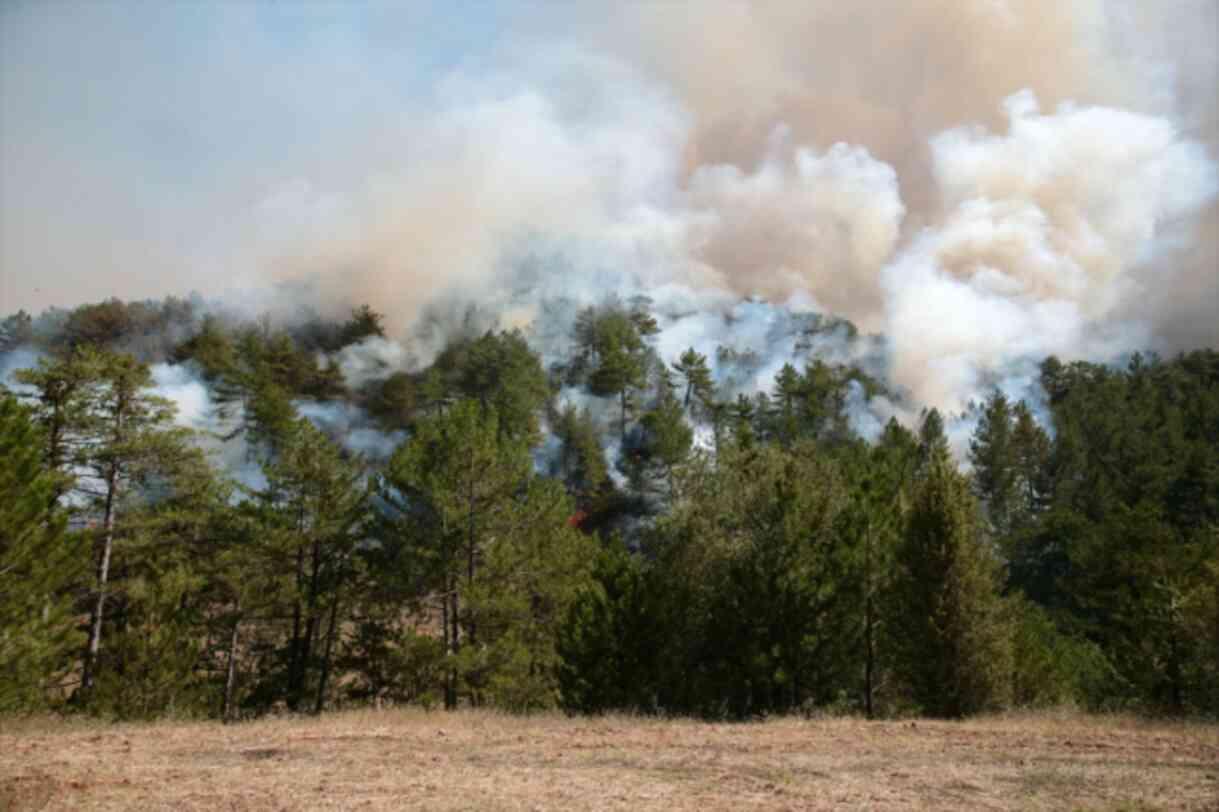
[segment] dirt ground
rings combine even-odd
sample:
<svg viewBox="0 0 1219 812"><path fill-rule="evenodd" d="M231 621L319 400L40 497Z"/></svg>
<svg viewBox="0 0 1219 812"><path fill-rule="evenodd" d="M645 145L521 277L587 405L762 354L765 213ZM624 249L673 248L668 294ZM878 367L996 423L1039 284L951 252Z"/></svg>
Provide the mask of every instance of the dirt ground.
<svg viewBox="0 0 1219 812"><path fill-rule="evenodd" d="M751 724L716 724L617 717L571 719L556 715L519 718L480 712L456 713L388 710L341 713L317 719L275 719L228 726L211 723L124 725L40 720L0 723L0 809L87 810L492 810L736 810L740 809L975 810L1083 810L1105 812L1160 810L1219 810L1219 726L1052 714L987 717L964 722L781 719Z"/></svg>

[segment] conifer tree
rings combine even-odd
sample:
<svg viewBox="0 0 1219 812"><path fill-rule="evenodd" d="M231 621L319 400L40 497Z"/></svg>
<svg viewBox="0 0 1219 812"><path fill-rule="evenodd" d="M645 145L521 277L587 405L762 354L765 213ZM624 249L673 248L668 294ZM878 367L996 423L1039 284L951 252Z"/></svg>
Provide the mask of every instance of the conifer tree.
<svg viewBox="0 0 1219 812"><path fill-rule="evenodd" d="M785 364L775 378L774 413L774 434L782 445L789 447L794 443L801 429L799 415L803 393L803 383L799 374L791 364Z"/></svg>
<svg viewBox="0 0 1219 812"><path fill-rule="evenodd" d="M84 560L72 539L65 534L65 515L53 504L60 479L42 457L45 441L29 413L11 396L0 398L0 714L45 708L61 675L69 670L82 639L76 628L73 591L84 573Z"/></svg>
<svg viewBox="0 0 1219 812"><path fill-rule="evenodd" d="M966 480L957 470L942 444L925 443L931 450L913 498L902 545L898 549L899 580L892 619L901 646L900 663L914 700L928 715L957 717L1005 705L1010 697L1010 635L998 590L997 564L978 538L977 509Z"/></svg>
<svg viewBox="0 0 1219 812"><path fill-rule="evenodd" d="M918 434L918 455L920 472L926 472L930 467L931 462L941 456L946 457L950 455L944 420L938 409L933 408L923 411Z"/></svg>
<svg viewBox="0 0 1219 812"><path fill-rule="evenodd" d="M673 499L677 486L676 471L690 456L693 445L693 431L685 419L681 405L670 388L662 384L656 405L645 413L640 420L642 442L637 450L635 463L631 467L637 490L646 499L650 492L659 492L662 501Z"/></svg>
<svg viewBox="0 0 1219 812"><path fill-rule="evenodd" d="M449 361L452 395L476 400L483 409L495 409L500 431L533 445L539 438L538 413L549 395L549 385L539 357L529 346L520 331L506 331L498 334L489 332L474 340L462 343L456 357L447 360L447 350L436 363L439 368Z"/></svg>
<svg viewBox="0 0 1219 812"><path fill-rule="evenodd" d="M91 602L89 636L82 673L82 690L86 696L92 688L103 634L113 552L119 524L118 519L125 488L135 478L146 475L159 465L180 455L185 443L185 432L171 428L174 409L170 402L147 392L152 382L150 369L130 356L98 353L89 361L97 376L89 392L82 423L83 443L74 461L88 471L87 490L96 502L99 530L95 546L95 593Z"/></svg>
<svg viewBox="0 0 1219 812"><path fill-rule="evenodd" d="M289 708L306 710L311 699L314 713L324 708L330 681L335 641L341 633L340 620L350 607L347 590L355 578L356 546L361 538L368 505L363 472L359 462L345 459L341 451L307 420L299 418L281 447L279 457L266 468L268 486L258 495L265 508L265 519L282 571L293 573L284 594L290 605L291 630L288 643L285 694Z"/></svg>
<svg viewBox="0 0 1219 812"><path fill-rule="evenodd" d="M859 586L858 603L855 608L859 618L856 631L862 662L862 702L865 715L871 718L876 714L877 696L885 685L892 658L885 609L891 599L894 582L896 550L900 540L908 505L908 492L914 464L915 443L909 432L891 419L877 444L871 448L860 445L845 448L839 456L847 482L848 504L840 516L839 530L848 546L850 579Z"/></svg>
<svg viewBox="0 0 1219 812"><path fill-rule="evenodd" d="M596 428L587 409L577 411L573 406L566 406L553 420L552 429L560 443L556 474L561 478L581 509L587 510L594 507L612 486L609 476L609 470Z"/></svg>
<svg viewBox="0 0 1219 812"><path fill-rule="evenodd" d="M1014 423L1012 434L1014 486L1016 491L1013 512L1013 529L1025 529L1044 509L1049 496L1049 488L1047 472L1051 443L1046 431L1038 424L1027 404L1020 400L1014 407Z"/></svg>
<svg viewBox="0 0 1219 812"><path fill-rule="evenodd" d="M430 559L435 593L440 602L447 663L444 691L446 709L456 708L461 678L478 676L462 674L457 663L464 646L475 646L479 632L464 605L466 596L475 585L489 540L503 532L509 503L529 475L531 463L526 446L500 433L494 411L481 409L476 401L459 401L445 413L420 421L415 435L396 451L383 477L382 495L398 515L397 532L426 553L419 558Z"/></svg>
<svg viewBox="0 0 1219 812"><path fill-rule="evenodd" d="M972 464L975 490L984 507L990 530L994 538L1003 539L1011 532L1017 497L1017 481L1015 451L1013 437L1013 410L1005 395L997 389L985 401L980 418L970 442L969 459Z"/></svg>
<svg viewBox="0 0 1219 812"><path fill-rule="evenodd" d="M47 364L22 375L22 381L35 388L36 415L47 430L47 463L76 474L74 489L82 498L87 518L95 525L93 562L95 570L94 585L89 601L90 620L82 670L81 689L86 699L93 686L104 629L113 553L119 530L118 517L129 485L150 476L184 454L187 432L172 427L173 408L171 403L148 392L152 379L149 368L129 355L117 354L80 345L68 359Z"/></svg>
<svg viewBox="0 0 1219 812"><path fill-rule="evenodd" d="M426 589L438 599L445 650L444 699L446 709L456 708L462 687L473 704L496 700L523 707L554 703L553 680L558 678L553 654L559 619L576 593L566 580L587 570L593 556L581 553L581 537L568 524L572 508L560 492L534 481L529 451L523 443L499 431L496 411L483 409L474 401L462 400L441 415L420 421L415 435L398 449L383 476L380 494L390 513L388 532L417 553L409 558L426 568ZM506 615L520 619L521 628L505 621ZM522 680L531 675L541 681L527 685Z"/></svg>
<svg viewBox="0 0 1219 812"><path fill-rule="evenodd" d="M612 306L605 309L587 308L579 313L575 328L575 338L580 350L579 367L586 370L589 389L595 394L602 397L616 395L620 402L620 438L625 441L628 413L632 391L643 387L647 381L650 356L644 338L658 331L655 321L642 310L628 311L619 307Z"/></svg>
<svg viewBox="0 0 1219 812"><path fill-rule="evenodd" d="M33 393L26 398L34 403L34 418L42 429L43 456L49 468L61 476L51 491L49 505L57 504L73 483L74 457L83 441L82 436L88 389L95 381L94 356L86 352L77 352L65 358L50 360L41 358L36 368L20 370L16 373L16 381L33 389Z"/></svg>
<svg viewBox="0 0 1219 812"><path fill-rule="evenodd" d="M673 364L673 368L684 381L685 386L682 402L682 407L689 410L693 401L706 406L713 396L713 384L706 356L698 353L691 347L681 354L679 361Z"/></svg>

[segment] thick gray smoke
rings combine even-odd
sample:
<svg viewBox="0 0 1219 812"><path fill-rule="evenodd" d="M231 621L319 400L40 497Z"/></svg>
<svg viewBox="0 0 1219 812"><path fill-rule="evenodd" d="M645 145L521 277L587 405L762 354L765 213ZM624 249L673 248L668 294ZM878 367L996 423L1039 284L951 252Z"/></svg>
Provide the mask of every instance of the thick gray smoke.
<svg viewBox="0 0 1219 812"><path fill-rule="evenodd" d="M748 349L762 358L749 380L716 370L732 387L764 389L782 363L809 357L788 323L814 312L846 316L885 343L821 337L815 352L875 367L907 396L901 403L853 403L853 419L867 432L891 413L907 418L925 404L958 411L992 385L1028 395L1043 355L1109 361L1140 348L1168 350L1218 343L1219 149L1219 5L1210 0L994 0L986 3L951 0L777 1L762 3L669 4L633 3L563 9L530 5L506 12L497 44L429 81L429 92L404 99L358 48L340 53L359 68L344 74L360 90L333 121L314 110L327 86L318 65L288 83L281 64L265 80L286 83L276 103L316 124L324 166L287 145L288 172L219 174L249 194L233 213L233 197L213 196L230 208L199 231L224 250L190 250L180 270L157 249L133 268L155 261L166 285L221 288L220 279L294 284L315 307L339 309L364 300L388 314L396 341L346 352L342 366L352 380L427 363L451 322L526 328L545 355L565 351L571 312L612 295L651 298L663 328L655 348L668 361L688 345L712 356L719 345ZM34 274L44 227L23 232L0 257L6 273ZM244 44L225 73L257 68L258 31L235 23L232 41ZM110 214L90 221L71 245L111 258L127 256L116 238L98 250L94 233ZM40 193L2 201L9 231L38 212ZM376 19L383 37L404 36L412 21L387 12ZM6 161L7 189L37 185L21 162ZM240 83L228 83L244 115L259 120ZM6 145L26 142L5 116ZM50 275L44 296L68 304ZM107 290L124 295L117 271Z"/></svg>

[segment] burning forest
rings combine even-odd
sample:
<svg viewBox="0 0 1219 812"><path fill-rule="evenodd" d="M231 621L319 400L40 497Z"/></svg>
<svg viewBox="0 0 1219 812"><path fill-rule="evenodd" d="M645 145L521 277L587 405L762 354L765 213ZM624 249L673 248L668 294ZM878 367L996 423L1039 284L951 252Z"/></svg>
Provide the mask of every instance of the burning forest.
<svg viewBox="0 0 1219 812"><path fill-rule="evenodd" d="M1209 2L916 2L711 4L698 8L646 4L567 9L495 3L458 13L428 7L246 5L127 14L122 3L9 7L0 13L0 311L0 712L53 708L135 719L174 713L232 718L376 702L750 717L815 709L957 717L1000 708L1057 705L1199 714L1219 712L1219 74L1216 6Z"/></svg>

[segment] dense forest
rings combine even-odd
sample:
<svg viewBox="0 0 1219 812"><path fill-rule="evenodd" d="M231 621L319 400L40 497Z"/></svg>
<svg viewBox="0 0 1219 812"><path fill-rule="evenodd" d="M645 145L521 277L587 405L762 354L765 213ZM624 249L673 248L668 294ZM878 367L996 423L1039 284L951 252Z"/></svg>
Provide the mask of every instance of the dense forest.
<svg viewBox="0 0 1219 812"><path fill-rule="evenodd" d="M280 710L312 712L359 702L678 714L737 719L791 711L958 717L994 709L1058 704L1170 714L1219 712L1219 351L1201 350L1170 359L1138 354L1119 367L1044 358L1032 399L1014 401L996 388L962 416L926 410L911 428L894 418L865 438L851 412L859 397L902 398L867 366L817 354L818 331L854 334L849 324L814 319L796 328L805 340L762 391L743 391L727 373L751 362L732 347L662 357L656 346L657 319L642 298L581 308L541 354L536 334L477 326L451 331L424 362L354 364L361 350L386 341L382 316L365 305L344 318L244 319L190 300L103 303L6 318L0 336L0 712L74 711L121 719L181 715L234 720ZM953 454L946 426L965 419L973 428L967 451ZM193 429L180 416L186 390L206 397ZM169 387L166 369L190 385Z"/></svg>

